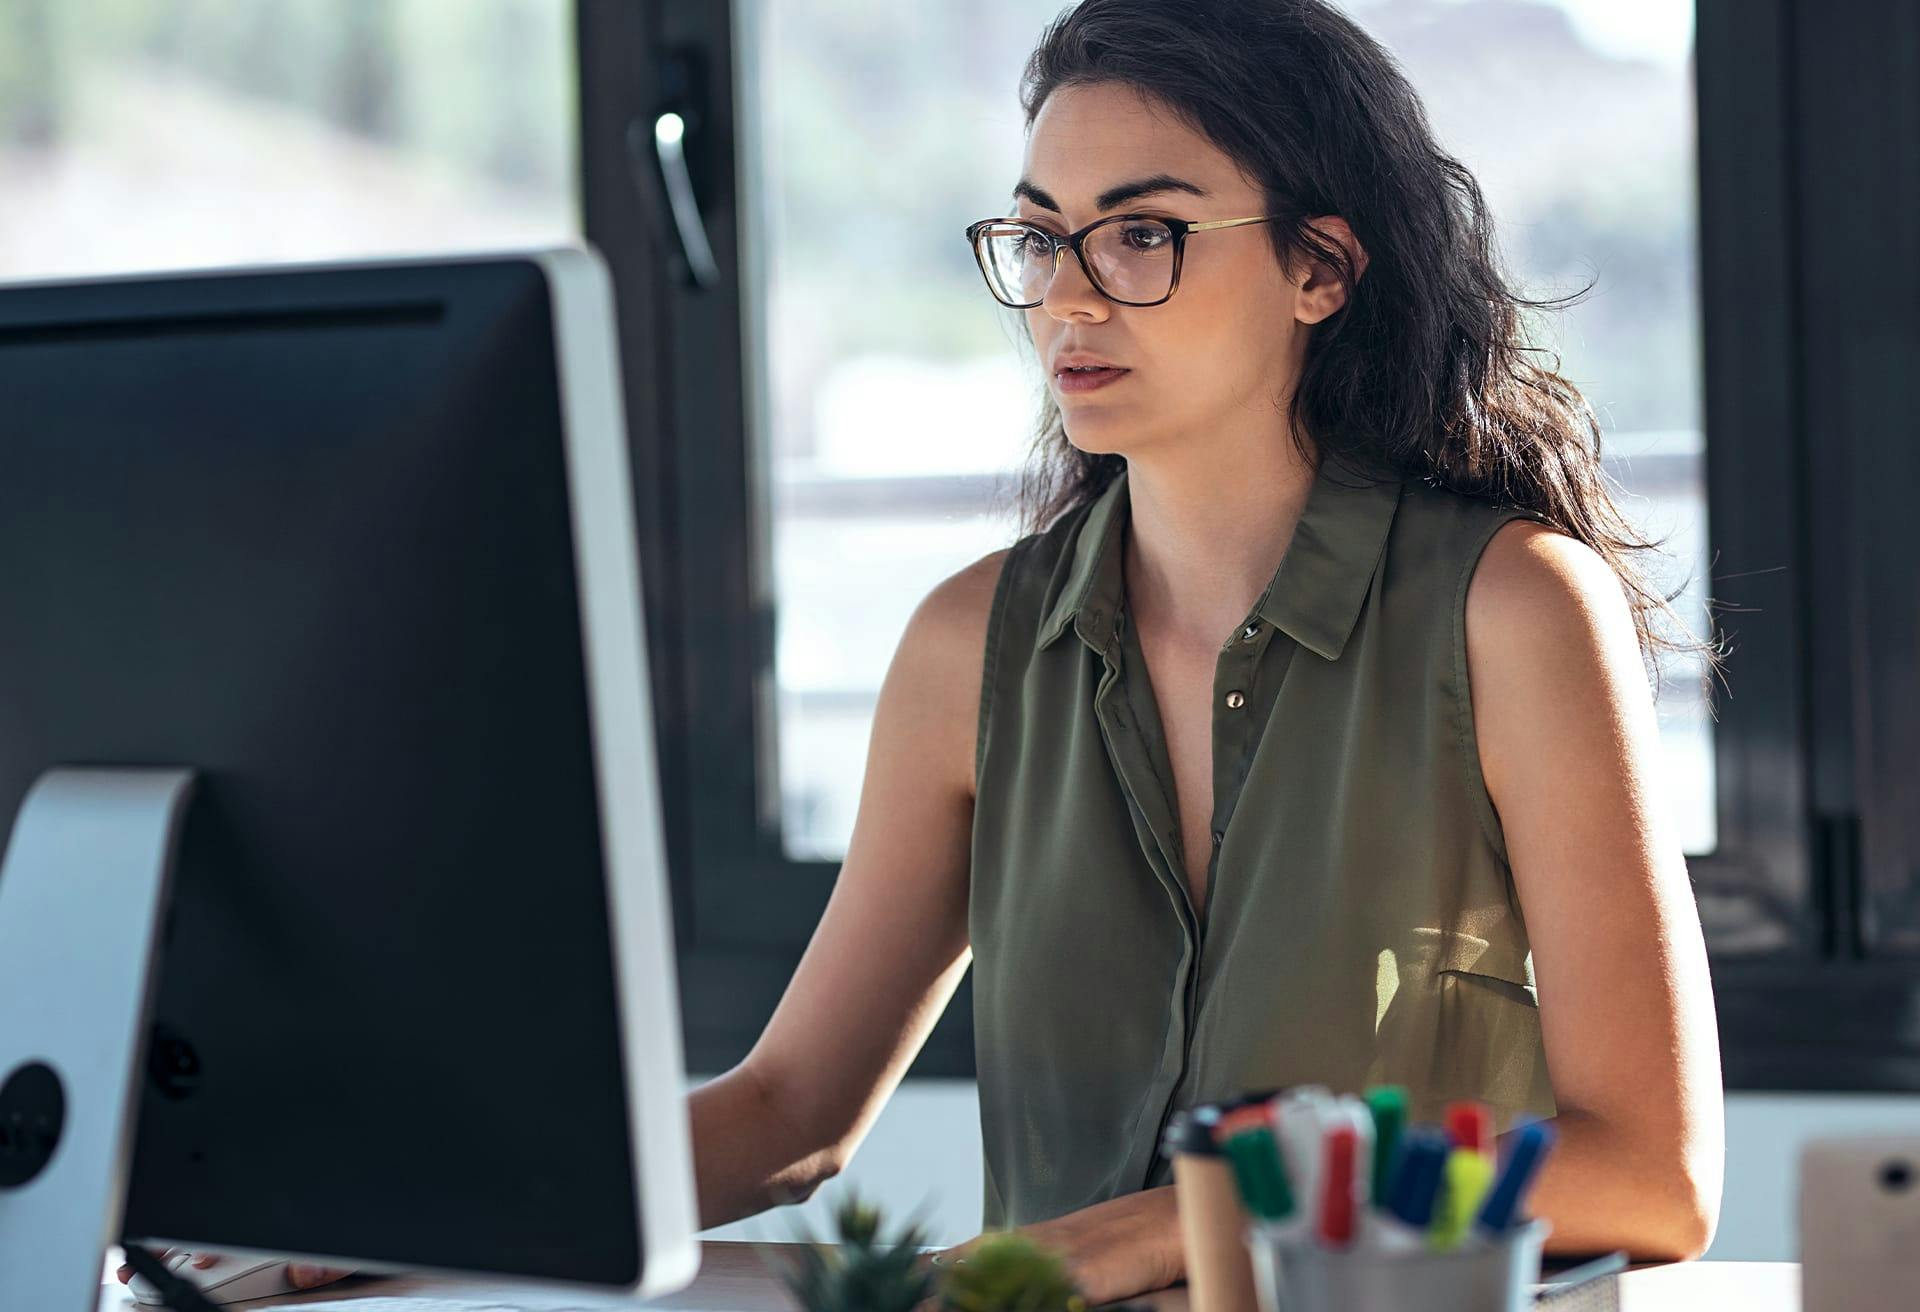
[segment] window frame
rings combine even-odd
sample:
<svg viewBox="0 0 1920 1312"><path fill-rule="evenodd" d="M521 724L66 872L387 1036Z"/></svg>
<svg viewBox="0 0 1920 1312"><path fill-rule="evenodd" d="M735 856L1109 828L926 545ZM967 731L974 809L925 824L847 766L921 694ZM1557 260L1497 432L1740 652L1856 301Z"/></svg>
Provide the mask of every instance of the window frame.
<svg viewBox="0 0 1920 1312"><path fill-rule="evenodd" d="M1892 18L1862 11L1814 18L1798 0L1699 0L1696 11L1699 215L1707 499L1715 597L1736 646L1727 673L1735 695L1715 690L1719 847L1688 862L1708 931L1727 1088L1920 1090L1919 989L1911 962L1872 954L1858 854L1871 843L1854 794L1854 602L1844 526L1858 488L1811 454L1852 436L1811 424L1808 290L1837 258L1803 239L1809 184L1834 177L1836 149L1849 167L1894 167L1898 139L1860 134L1836 144L1838 110L1818 95L1914 95L1890 59L1864 88L1839 72ZM616 285L642 535L643 566L689 1070L719 1073L746 1056L778 1002L830 896L838 863L789 860L781 847L778 784L769 752L775 722L774 611L758 422L764 378L740 284L755 285L754 251L743 250L742 179L755 176L754 142L737 142L735 6L699 0L578 0L584 235L607 257ZM687 113L686 160L719 274L712 287L692 286L660 175L650 157L629 154L664 106ZM913 1076L973 1075L970 971L911 1069ZM1857 236L1912 264L1862 219ZM1889 601L1902 578L1874 576Z"/></svg>
<svg viewBox="0 0 1920 1312"><path fill-rule="evenodd" d="M839 863L790 860L781 847L777 793L762 788L774 711L772 592L758 565L767 558L766 527L751 507L764 502L749 417L759 383L746 364L750 338L739 295L743 252L735 148L733 7L692 0L578 0L583 210L585 238L607 257L619 303L626 404L633 444L659 754L689 1072L722 1073L746 1055L778 1003L831 893ZM686 160L720 277L711 288L691 286L668 201L651 158L629 154L629 124L644 142L659 111L669 106L687 113ZM972 1075L971 985L961 985L912 1069L914 1075Z"/></svg>

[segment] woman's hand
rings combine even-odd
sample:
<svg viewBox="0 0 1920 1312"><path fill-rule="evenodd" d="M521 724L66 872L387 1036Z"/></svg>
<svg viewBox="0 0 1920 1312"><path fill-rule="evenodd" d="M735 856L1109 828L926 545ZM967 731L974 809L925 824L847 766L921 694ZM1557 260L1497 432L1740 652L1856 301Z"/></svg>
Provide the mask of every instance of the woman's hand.
<svg viewBox="0 0 1920 1312"><path fill-rule="evenodd" d="M289 1282L296 1289L305 1290L336 1281L354 1273L351 1269L339 1270L298 1263L288 1263ZM188 1265L199 1270L210 1269L222 1260L221 1255L208 1253L195 1256ZM116 1278L126 1284L134 1273L131 1264L122 1263L116 1270ZM165 1249L158 1252L158 1259L164 1265L178 1249Z"/></svg>
<svg viewBox="0 0 1920 1312"><path fill-rule="evenodd" d="M1049 1220L1018 1228L1019 1232L1059 1253L1090 1307L1122 1300L1175 1284L1186 1276L1173 1185L1132 1193ZM938 1253L939 1265L950 1265L988 1237L983 1235Z"/></svg>

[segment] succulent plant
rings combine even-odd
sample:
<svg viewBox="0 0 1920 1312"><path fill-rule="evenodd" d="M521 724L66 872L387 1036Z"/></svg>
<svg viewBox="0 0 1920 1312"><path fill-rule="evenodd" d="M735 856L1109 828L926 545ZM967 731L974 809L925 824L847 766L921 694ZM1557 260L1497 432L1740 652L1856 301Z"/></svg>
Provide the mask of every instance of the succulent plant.
<svg viewBox="0 0 1920 1312"><path fill-rule="evenodd" d="M909 1224L898 1237L882 1242L880 1210L850 1191L834 1210L837 1240L821 1241L796 1226L798 1265L781 1264L780 1277L807 1312L908 1312L937 1293L937 1270L920 1261L926 1233L922 1224Z"/></svg>
<svg viewBox="0 0 1920 1312"><path fill-rule="evenodd" d="M1058 1252L1014 1230L989 1234L967 1251L965 1259L943 1269L946 1273L941 1289L943 1312L1086 1312L1087 1304Z"/></svg>
<svg viewBox="0 0 1920 1312"><path fill-rule="evenodd" d="M881 1211L850 1190L833 1211L837 1240L818 1240L799 1224L793 1227L797 1246L777 1249L782 1255L798 1254L797 1262L777 1262L779 1276L806 1312L1089 1312L1089 1305L1058 1251L1017 1231L992 1232L973 1243L964 1256L936 1266L924 1261L925 1224L911 1221L897 1237L883 1241ZM1116 1304L1103 1312L1152 1312L1150 1303Z"/></svg>

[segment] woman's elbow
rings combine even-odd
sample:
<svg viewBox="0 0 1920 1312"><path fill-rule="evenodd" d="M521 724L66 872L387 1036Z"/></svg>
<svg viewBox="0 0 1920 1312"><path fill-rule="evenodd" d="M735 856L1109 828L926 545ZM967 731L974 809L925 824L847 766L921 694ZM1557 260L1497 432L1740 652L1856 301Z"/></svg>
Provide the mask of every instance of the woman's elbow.
<svg viewBox="0 0 1920 1312"><path fill-rule="evenodd" d="M1650 1211L1641 1233L1627 1246L1633 1261L1687 1261L1702 1257L1709 1250L1717 1230L1721 1200L1721 1183L1717 1170L1709 1177L1701 1173L1681 1171L1661 1194L1665 1204Z"/></svg>
<svg viewBox="0 0 1920 1312"><path fill-rule="evenodd" d="M1679 1215L1643 1240L1630 1245L1629 1254L1632 1261L1673 1262L1689 1261L1702 1257L1711 1245L1717 1225L1717 1213L1698 1212Z"/></svg>

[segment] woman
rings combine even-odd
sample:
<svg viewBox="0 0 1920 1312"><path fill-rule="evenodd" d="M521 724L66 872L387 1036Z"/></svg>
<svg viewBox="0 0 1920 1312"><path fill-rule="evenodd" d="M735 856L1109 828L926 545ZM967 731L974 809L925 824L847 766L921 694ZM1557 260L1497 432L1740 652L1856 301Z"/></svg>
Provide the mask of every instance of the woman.
<svg viewBox="0 0 1920 1312"><path fill-rule="evenodd" d="M989 288L1019 311L1049 383L1037 466L1025 487L1033 532L939 584L914 612L880 692L860 808L836 890L790 985L753 1052L691 1098L704 1226L809 1194L848 1161L972 963L990 1229L1013 1225L1064 1250L1091 1299L1122 1299L1184 1276L1159 1130L1174 1107L1275 1084L1398 1081L1428 1118L1450 1097L1486 1098L1504 1132L1519 1115L1554 1116L1560 1141L1531 1198L1559 1254L1624 1246L1640 1257L1685 1258L1705 1251L1718 1218L1723 1136L1716 1029L1706 957L1682 851L1659 799L1657 730L1642 655L1678 645L1651 627L1667 602L1630 565L1640 542L1605 495L1593 415L1570 383L1530 361L1478 187L1436 143L1416 96L1386 51L1319 0L1086 0L1048 27L1026 71L1026 157L1010 220L970 228Z"/></svg>
<svg viewBox="0 0 1920 1312"><path fill-rule="evenodd" d="M809 1195L850 1160L971 963L987 1191L983 1228L1017 1227L1061 1249L1091 1300L1108 1302L1179 1281L1185 1270L1159 1133L1174 1107L1276 1084L1402 1082L1422 1119L1456 1096L1486 1099L1504 1131L1519 1115L1554 1116L1560 1139L1530 1198L1559 1254L1623 1247L1644 1258L1698 1256L1717 1223L1723 1146L1716 1028L1704 948L1679 841L1659 802L1656 721L1640 656L1672 644L1650 625L1665 604L1629 563L1640 542L1605 495L1592 415L1571 384L1530 362L1477 185L1435 142L1416 96L1385 50L1321 0L1086 0L1047 28L1026 72L1027 149L1013 215L969 229L991 291L1019 310L1049 384L1025 537L941 582L915 610L881 688L856 826L833 896L786 993L751 1054L690 1096L703 1229Z"/></svg>

